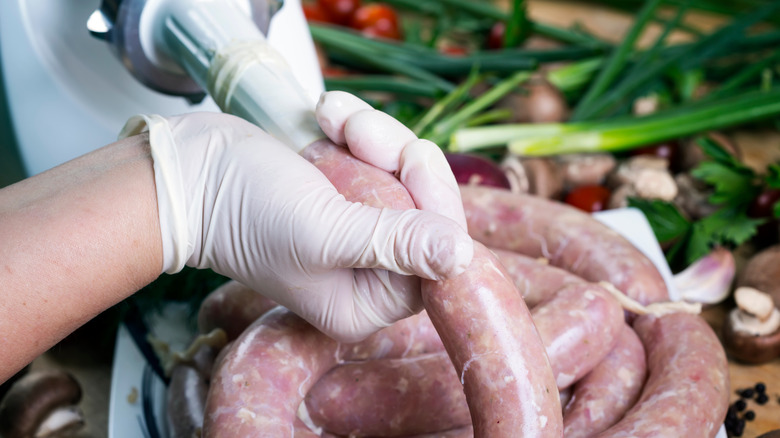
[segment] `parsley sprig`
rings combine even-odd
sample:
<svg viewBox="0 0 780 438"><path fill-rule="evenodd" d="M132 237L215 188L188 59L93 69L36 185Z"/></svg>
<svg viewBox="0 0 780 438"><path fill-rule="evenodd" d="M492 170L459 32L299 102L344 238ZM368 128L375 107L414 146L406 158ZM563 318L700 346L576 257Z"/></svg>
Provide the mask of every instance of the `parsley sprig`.
<svg viewBox="0 0 780 438"><path fill-rule="evenodd" d="M759 226L766 222L767 218L754 218L747 213L750 206L765 188L780 188L780 164L770 164L765 175L759 175L753 170L746 166L711 139L704 137L697 141L709 159L692 170L692 175L712 188L712 192L708 199L710 203L719 207L714 213L695 221L687 219L673 203L657 200L629 199L629 205L640 209L646 216L659 242L671 245L666 252L667 260L672 267L679 269L684 268L705 255L718 246L733 248L751 239L756 233ZM774 217L780 218L780 201L773 206Z"/></svg>

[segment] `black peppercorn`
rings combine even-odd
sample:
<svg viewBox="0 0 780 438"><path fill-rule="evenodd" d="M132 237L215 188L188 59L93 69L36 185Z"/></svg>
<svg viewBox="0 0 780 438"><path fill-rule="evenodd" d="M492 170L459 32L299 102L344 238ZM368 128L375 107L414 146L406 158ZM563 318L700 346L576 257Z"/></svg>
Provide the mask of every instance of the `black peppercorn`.
<svg viewBox="0 0 780 438"><path fill-rule="evenodd" d="M743 411L747 406L746 401L742 399L738 399L734 404L735 409L739 412Z"/></svg>
<svg viewBox="0 0 780 438"><path fill-rule="evenodd" d="M747 399L753 398L755 392L753 388L747 388L740 391L740 396Z"/></svg>
<svg viewBox="0 0 780 438"><path fill-rule="evenodd" d="M756 402L761 405L766 404L768 401L768 396L764 393L760 394L756 397Z"/></svg>
<svg viewBox="0 0 780 438"><path fill-rule="evenodd" d="M743 417L746 420L751 421L755 419L755 412L751 410L747 410L749 411L746 411Z"/></svg>
<svg viewBox="0 0 780 438"><path fill-rule="evenodd" d="M760 382L756 384L754 388L757 393L760 394L765 393L766 389L766 385L762 382Z"/></svg>

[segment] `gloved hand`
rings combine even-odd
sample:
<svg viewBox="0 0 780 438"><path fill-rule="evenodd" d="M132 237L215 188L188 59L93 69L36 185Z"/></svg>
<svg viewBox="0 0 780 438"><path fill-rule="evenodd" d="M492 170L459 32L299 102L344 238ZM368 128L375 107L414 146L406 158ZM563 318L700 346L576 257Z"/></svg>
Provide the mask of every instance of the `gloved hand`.
<svg viewBox="0 0 780 438"><path fill-rule="evenodd" d="M126 136L148 130L153 159L164 259L163 272L176 273L185 265L210 269L237 280L287 307L324 332L341 341L357 341L379 329L420 310L421 306L417 276L436 280L461 273L472 259L472 242L465 230L461 206L449 218L431 211L378 209L346 201L317 168L257 127L237 117L216 113L196 113L164 119L158 116L138 116L129 120L121 135ZM365 158L372 159L369 136L349 131L350 117L364 117L370 113L353 98L345 105L319 105L318 119L334 122L324 130L327 134L361 146ZM437 192L449 200L458 191L453 178L445 180L416 189L419 199L434 198ZM405 165L399 156L407 145L392 142L401 175L425 173L425 167L411 157ZM383 113L380 124L390 131L402 131L407 128ZM409 136L401 136L398 141L409 143ZM384 269L408 276L389 275ZM444 157L438 152L439 167ZM412 149L421 141L411 141Z"/></svg>

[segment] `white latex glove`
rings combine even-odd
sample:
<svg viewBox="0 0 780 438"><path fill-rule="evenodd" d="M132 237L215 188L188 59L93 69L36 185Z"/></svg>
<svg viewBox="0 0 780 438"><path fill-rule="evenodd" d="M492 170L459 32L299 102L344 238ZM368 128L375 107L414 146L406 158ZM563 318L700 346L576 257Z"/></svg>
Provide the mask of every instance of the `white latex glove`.
<svg viewBox="0 0 780 438"><path fill-rule="evenodd" d="M198 268L208 268L239 281L290 309L326 333L342 341L354 341L420 310L419 288L410 287L409 277L389 275L384 270L433 279L445 278L462 272L472 259L472 242L462 225L439 214L418 210L399 211L373 208L346 201L314 166L257 127L237 117L216 113L197 113L164 119L158 116L139 116L129 120L121 135L126 136L148 130L154 163L164 260L163 272L176 273L186 265Z"/></svg>

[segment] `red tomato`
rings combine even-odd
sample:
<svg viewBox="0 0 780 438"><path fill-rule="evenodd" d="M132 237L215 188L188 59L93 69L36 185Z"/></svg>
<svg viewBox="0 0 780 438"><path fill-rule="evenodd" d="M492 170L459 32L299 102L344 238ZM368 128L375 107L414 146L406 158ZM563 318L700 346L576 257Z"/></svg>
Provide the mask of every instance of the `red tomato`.
<svg viewBox="0 0 780 438"><path fill-rule="evenodd" d="M504 40L506 27L504 22L499 21L494 24L491 28L487 41L487 45L488 49L495 50L502 49L504 46Z"/></svg>
<svg viewBox="0 0 780 438"><path fill-rule="evenodd" d="M611 193L610 190L602 186L594 185L588 185L575 188L565 198L566 203L589 213L606 210Z"/></svg>
<svg viewBox="0 0 780 438"><path fill-rule="evenodd" d="M350 25L355 29L361 31L364 35L374 37L380 37L392 39L401 39L401 35L398 16L395 10L389 6L377 3L373 3L359 7L354 14Z"/></svg>
<svg viewBox="0 0 780 438"><path fill-rule="evenodd" d="M355 12L361 5L360 0L317 0L317 4L333 19L333 22L344 25L348 25L350 23Z"/></svg>
<svg viewBox="0 0 780 438"><path fill-rule="evenodd" d="M334 22L333 18L317 3L304 3L302 7L305 18L309 21L313 22L330 23Z"/></svg>

